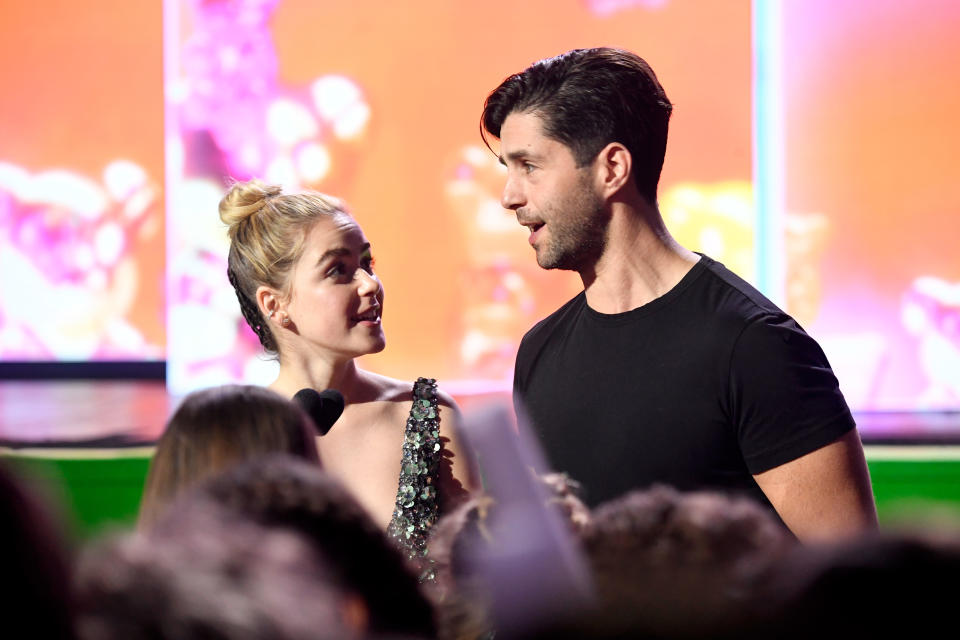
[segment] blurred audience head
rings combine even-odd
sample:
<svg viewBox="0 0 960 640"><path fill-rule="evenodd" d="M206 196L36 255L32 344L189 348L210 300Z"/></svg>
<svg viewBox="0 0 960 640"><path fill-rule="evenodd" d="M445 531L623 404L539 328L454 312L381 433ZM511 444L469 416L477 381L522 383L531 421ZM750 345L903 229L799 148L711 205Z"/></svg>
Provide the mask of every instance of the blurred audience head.
<svg viewBox="0 0 960 640"><path fill-rule="evenodd" d="M149 526L172 501L185 489L240 462L262 454L278 452L291 454L315 464L319 461L316 445L316 430L311 420L298 405L263 387L244 385L227 385L193 392L184 399L169 421L156 447L147 478L140 513L140 526Z"/></svg>
<svg viewBox="0 0 960 640"><path fill-rule="evenodd" d="M593 572L599 600L598 609L588 622L599 627L598 637L613 637L622 633L662 637L716 637L735 634L752 620L753 597L769 577L774 566L796 542L770 511L749 499L708 492L684 493L659 485L648 490L636 491L596 507L582 541Z"/></svg>
<svg viewBox="0 0 960 640"><path fill-rule="evenodd" d="M916 533L888 533L884 532L829 545L797 546L778 568L758 608L766 614L766 624L758 635L786 638L911 637L933 637L952 627L956 595L952 588L960 572L960 539Z"/></svg>
<svg viewBox="0 0 960 640"><path fill-rule="evenodd" d="M476 638L492 631L490 587L476 574L476 558L481 555L479 547L499 544L491 526L491 516L497 512L498 506L494 498L486 494L475 494L466 502L442 517L434 527L429 542L429 557L435 570L436 580L428 592L438 608L438 621L441 638L454 639ZM563 473L548 473L535 478L543 486L546 505L557 509L563 521L572 535L577 536L585 530L590 520L589 510L578 497L579 485Z"/></svg>
<svg viewBox="0 0 960 640"><path fill-rule="evenodd" d="M190 513L218 509L265 527L287 531L302 536L325 561L331 574L343 591L357 596L366 608L365 616L371 632L418 636L432 636L435 632L432 607L420 590L417 581L400 552L342 485L318 466L284 455L276 454L262 457L237 466L200 484L195 491L172 507L152 529L157 536L176 535L182 519Z"/></svg>
<svg viewBox="0 0 960 640"><path fill-rule="evenodd" d="M558 507L572 534L578 537L582 536L585 531L589 526L591 519L590 509L582 500L580 496L581 490L581 485L565 473L548 473L540 476L540 480L547 489L548 496L547 503Z"/></svg>
<svg viewBox="0 0 960 640"><path fill-rule="evenodd" d="M86 548L77 567L75 586L78 606L77 633L82 640L163 640L254 639L297 640L357 637L362 630L355 627L348 595L339 590L325 562L306 540L292 532L263 527L214 509L182 513L178 527L161 535L142 532L101 540Z"/></svg>
<svg viewBox="0 0 960 640"><path fill-rule="evenodd" d="M30 630L31 637L57 639L74 637L71 621L71 600L69 590L69 554L56 521L38 498L33 495L4 467L0 467L0 548L2 552L0 559L0 591L3 595L3 626L8 629Z"/></svg>
<svg viewBox="0 0 960 640"><path fill-rule="evenodd" d="M491 596L480 579L474 575L471 560L478 545L494 544L486 524L489 510L494 506L493 498L484 494L476 494L452 511L440 518L433 528L428 545L428 556L434 567L436 579L427 592L437 607L439 637L445 640L466 640L470 638L478 638L491 631L492 625L489 614Z"/></svg>
<svg viewBox="0 0 960 640"><path fill-rule="evenodd" d="M770 552L781 553L793 545L794 538L776 519L773 513L750 499L709 492L682 492L666 486L659 485L646 490L635 491L597 506L584 539L585 545L595 559L604 560L607 553L616 556L628 552L634 562L653 568L661 566L695 566L728 568L734 570L756 568L750 560L758 553L768 557Z"/></svg>

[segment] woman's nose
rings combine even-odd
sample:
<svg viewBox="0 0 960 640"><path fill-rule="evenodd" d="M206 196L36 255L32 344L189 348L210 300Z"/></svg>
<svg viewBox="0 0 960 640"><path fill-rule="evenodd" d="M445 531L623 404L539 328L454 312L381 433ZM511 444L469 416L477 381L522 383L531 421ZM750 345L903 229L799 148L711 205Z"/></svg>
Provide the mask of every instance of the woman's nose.
<svg viewBox="0 0 960 640"><path fill-rule="evenodd" d="M369 295L376 294L379 290L381 286L379 279L377 276L363 269L358 269L355 273L355 277L359 282L359 291L360 295Z"/></svg>

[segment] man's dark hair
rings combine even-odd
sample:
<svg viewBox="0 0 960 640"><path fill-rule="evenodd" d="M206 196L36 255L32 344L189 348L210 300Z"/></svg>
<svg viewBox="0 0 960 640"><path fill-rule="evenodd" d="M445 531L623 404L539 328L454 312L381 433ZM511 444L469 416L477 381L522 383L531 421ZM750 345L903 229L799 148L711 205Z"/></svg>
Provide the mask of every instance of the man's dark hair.
<svg viewBox="0 0 960 640"><path fill-rule="evenodd" d="M648 63L632 52L610 48L595 48L574 50L535 63L522 72L509 77L487 97L481 119L482 129L498 138L507 116L514 112L533 112L542 119L545 135L570 147L579 168L594 160L601 149L611 142L619 142L629 150L633 161L633 176L639 191L649 202L655 203L657 187L664 160L669 119L672 105Z"/></svg>

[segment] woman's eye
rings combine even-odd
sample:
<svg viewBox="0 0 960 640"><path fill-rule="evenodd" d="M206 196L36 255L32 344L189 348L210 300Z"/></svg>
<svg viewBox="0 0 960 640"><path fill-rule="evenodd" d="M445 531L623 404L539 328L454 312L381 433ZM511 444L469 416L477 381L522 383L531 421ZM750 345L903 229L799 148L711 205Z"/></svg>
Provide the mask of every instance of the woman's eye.
<svg viewBox="0 0 960 640"><path fill-rule="evenodd" d="M329 277L337 277L346 274L346 266L342 263L337 263L329 269L325 274Z"/></svg>

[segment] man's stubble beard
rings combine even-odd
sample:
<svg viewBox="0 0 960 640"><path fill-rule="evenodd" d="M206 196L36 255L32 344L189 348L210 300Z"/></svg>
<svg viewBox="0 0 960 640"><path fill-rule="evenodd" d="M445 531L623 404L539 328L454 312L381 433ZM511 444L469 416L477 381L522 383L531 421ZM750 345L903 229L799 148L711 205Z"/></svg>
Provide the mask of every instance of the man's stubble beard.
<svg viewBox="0 0 960 640"><path fill-rule="evenodd" d="M537 252L536 257L540 268L580 271L595 264L606 248L610 216L601 198L590 189L584 175L574 196L561 204L557 211L563 212L548 223L549 233L549 243Z"/></svg>

